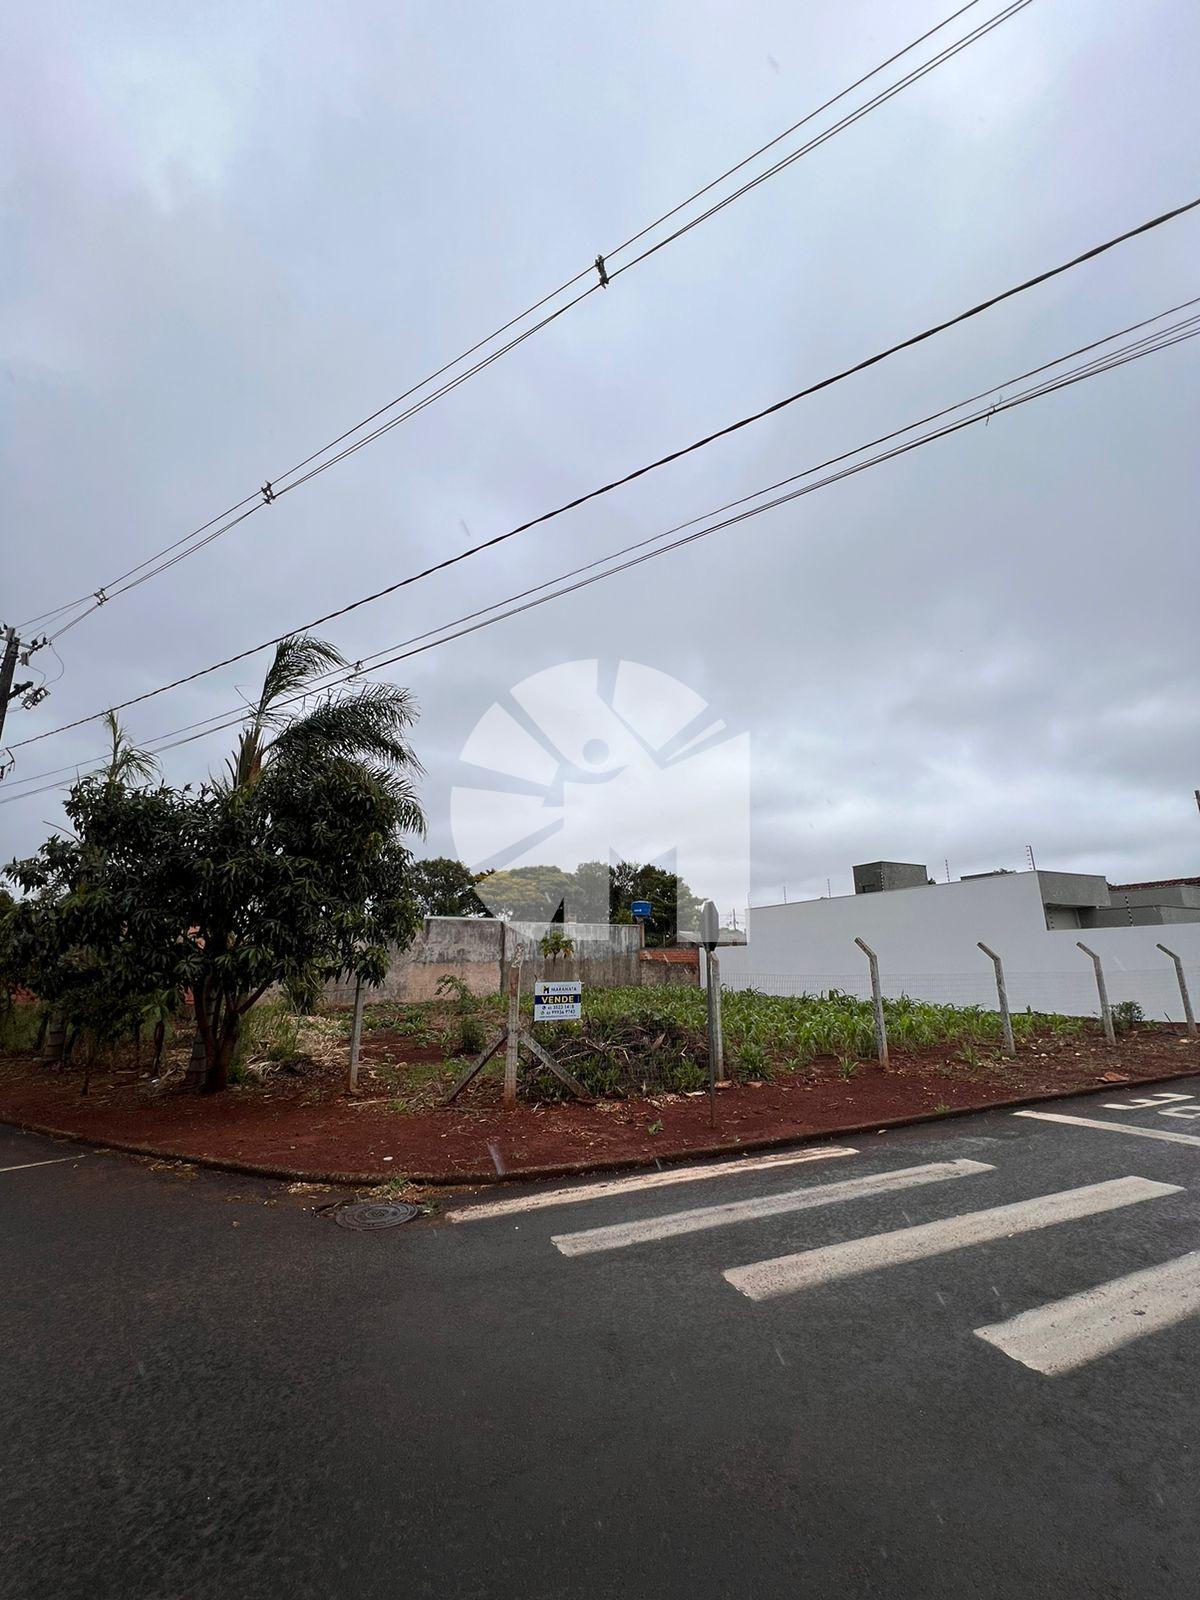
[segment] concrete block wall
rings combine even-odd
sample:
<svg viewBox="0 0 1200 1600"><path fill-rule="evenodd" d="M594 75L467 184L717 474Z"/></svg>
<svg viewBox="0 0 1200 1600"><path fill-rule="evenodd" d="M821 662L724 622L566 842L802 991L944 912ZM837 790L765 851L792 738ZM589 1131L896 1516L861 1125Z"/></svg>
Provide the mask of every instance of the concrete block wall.
<svg viewBox="0 0 1200 1600"><path fill-rule="evenodd" d="M566 923L560 925L564 937L572 940L575 948L571 958L547 958L542 955L539 942L547 930L544 924L508 923L509 933L505 958L506 968L516 942L521 946L523 989L539 978L559 980L576 979L596 987L637 986L640 981L639 955L643 947L644 931L641 926L612 924Z"/></svg>
<svg viewBox="0 0 1200 1600"><path fill-rule="evenodd" d="M504 924L493 919L428 917L409 948L393 950L386 979L380 988L370 991L372 1000L420 1001L438 998L437 984L445 974L462 980L475 995L495 994L501 987ZM351 1004L354 996L353 980L326 986L325 998L332 1004Z"/></svg>
<svg viewBox="0 0 1200 1600"><path fill-rule="evenodd" d="M564 936L573 940L576 949L570 959L543 957L539 942L546 930L541 924L508 923L492 918L428 917L410 948L393 951L385 983L371 994L372 1000L424 1001L438 998L438 983L445 974L461 979L475 995L495 994L503 988L514 953L519 949L522 957L522 988L527 989L537 978L579 979L586 985L598 987L635 986L644 981L640 959L644 934L640 925L562 924ZM327 985L325 999L333 1004L351 1004L355 987L351 981Z"/></svg>

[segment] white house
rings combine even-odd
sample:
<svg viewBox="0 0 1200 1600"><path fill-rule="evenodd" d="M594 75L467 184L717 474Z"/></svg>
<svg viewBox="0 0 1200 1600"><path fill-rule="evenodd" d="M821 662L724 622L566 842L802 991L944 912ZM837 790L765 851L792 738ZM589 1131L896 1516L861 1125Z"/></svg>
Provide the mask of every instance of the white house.
<svg viewBox="0 0 1200 1600"><path fill-rule="evenodd" d="M1076 944L1081 940L1102 958L1110 1002L1137 1001L1150 1019L1184 1019L1175 965L1159 944L1181 955L1194 1009L1200 1012L1200 880L1175 880L1172 884L1110 887L1101 876L1037 871L987 874L942 884L931 883L923 866L875 862L855 870L856 894L750 908L747 945L721 951L722 986L784 994L814 993L834 988L864 996L870 994L868 962L854 942L859 937L877 953L884 993L957 1004L995 1004L994 967L977 945L982 940L1003 958L1011 1007L1096 1016L1099 1010L1093 962Z"/></svg>

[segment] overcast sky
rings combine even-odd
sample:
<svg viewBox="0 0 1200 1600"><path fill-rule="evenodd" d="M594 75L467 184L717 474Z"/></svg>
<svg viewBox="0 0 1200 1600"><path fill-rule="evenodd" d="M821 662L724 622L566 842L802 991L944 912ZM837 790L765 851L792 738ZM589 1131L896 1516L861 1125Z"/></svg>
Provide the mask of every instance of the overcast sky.
<svg viewBox="0 0 1200 1600"><path fill-rule="evenodd" d="M94 587L221 510L414 382L811 109L952 9L948 0L615 4L160 5L66 3L13 10L0 72L2 619L15 622ZM573 660L639 663L682 680L752 751L751 887L756 901L849 890L851 863L883 857L926 862L937 876L1036 862L1131 880L1197 872L1198 733L1197 347L1186 345L1006 415L669 556L403 664L418 701L431 853L451 851L450 789L470 776L459 754L487 709L523 678ZM609 479L1195 195L1200 11L1188 0L1037 0L994 34L580 306L436 405L65 635L49 699L9 715L8 742L104 707L272 635ZM1200 221L1188 217L730 439L323 630L353 660L692 516L1200 292ZM262 674L258 657L126 713L132 736L145 740L235 705ZM0 806L0 852L28 852L63 818L58 792ZM22 749L5 786L99 752L94 725ZM220 763L231 733L164 755L171 781L198 780Z"/></svg>

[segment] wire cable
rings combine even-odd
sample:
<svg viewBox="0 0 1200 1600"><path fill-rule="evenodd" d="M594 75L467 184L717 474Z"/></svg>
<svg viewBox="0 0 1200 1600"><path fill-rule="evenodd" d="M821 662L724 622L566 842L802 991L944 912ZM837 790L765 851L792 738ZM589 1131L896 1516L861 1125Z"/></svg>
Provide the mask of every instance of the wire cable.
<svg viewBox="0 0 1200 1600"><path fill-rule="evenodd" d="M417 648L403 648L370 670L380 670L586 587L733 526L923 446L1043 396L1200 335L1199 324L1188 331L1155 342L1137 341L1143 348L1086 363L1082 368L982 409L973 414L809 484L615 566L582 581L560 587L538 599L513 606L484 621L461 627ZM245 721L245 708L218 726L158 746L159 751L173 749ZM0 798L2 805L65 786L60 782ZM279 702L282 707L310 697L312 688ZM359 675L356 669L344 675L342 682Z"/></svg>
<svg viewBox="0 0 1200 1600"><path fill-rule="evenodd" d="M292 484L286 481L458 366L592 274L589 265L448 362L268 482L274 487L274 495L299 485L423 410L563 315L605 284L599 280L528 328L364 438ZM87 608L58 631L57 638L117 595L153 578L219 538L270 502L258 489L198 527L90 593L27 620L21 626L54 619L80 606ZM1032 0L1014 0L1007 7L813 140L779 160L769 169L642 254L611 272L608 282L684 234L900 92L1023 9ZM981 0L970 0L799 120L601 256L600 261L612 259L648 235L975 7Z"/></svg>
<svg viewBox="0 0 1200 1600"><path fill-rule="evenodd" d="M861 455L989 396L1164 319L1177 311L1200 304L1199 295L1077 348L950 405L755 491L544 582L378 652L345 668L332 669L280 704L292 704L486 626L582 588L740 522L879 463L1036 398L1200 335L1200 312L1089 360L1020 394L987 405L966 417L804 487L717 523L710 520L790 484ZM148 740L145 748L171 749L244 722L245 706L221 712ZM72 763L15 782L36 783L65 772L78 772L81 763ZM710 526L666 544L675 534L700 522ZM579 583L566 582L603 565L607 569ZM608 565L653 545L661 547L617 565ZM22 794L5 793L5 802L22 798ZM501 606L511 608L489 618ZM543 598L521 604L539 593Z"/></svg>
<svg viewBox="0 0 1200 1600"><path fill-rule="evenodd" d="M696 440L539 515L317 617L153 689L138 694L107 708L115 712L168 692L259 652L293 633L305 632L341 617L503 543L743 429L944 332L1114 249L1200 207L1200 196L1148 220L918 332ZM11 744L13 750L33 744L104 716L101 710Z"/></svg>

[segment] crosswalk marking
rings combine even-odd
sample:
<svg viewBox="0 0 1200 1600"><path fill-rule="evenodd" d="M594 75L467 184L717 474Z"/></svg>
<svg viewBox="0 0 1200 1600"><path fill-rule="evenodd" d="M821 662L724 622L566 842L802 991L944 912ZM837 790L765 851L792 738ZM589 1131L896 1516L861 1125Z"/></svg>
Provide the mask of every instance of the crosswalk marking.
<svg viewBox="0 0 1200 1600"><path fill-rule="evenodd" d="M83 1159L85 1152L68 1157L51 1159L0 1168L0 1173L4 1173L22 1170L54 1164L62 1164Z"/></svg>
<svg viewBox="0 0 1200 1600"><path fill-rule="evenodd" d="M1169 1327L1200 1311L1200 1249L1160 1265L1145 1269L1049 1304L1034 1308L1006 1321L975 1329L976 1336L1032 1370L1051 1376L1066 1373L1157 1330Z"/></svg>
<svg viewBox="0 0 1200 1600"><path fill-rule="evenodd" d="M1051 1122L1125 1134L1192 1146L1200 1146L1200 1136L1180 1133L1156 1127L1134 1125L1066 1114L1024 1110L1013 1113L1013 1115Z"/></svg>
<svg viewBox="0 0 1200 1600"><path fill-rule="evenodd" d="M1166 1092L1139 1098L1127 1099L1123 1101L1103 1103L1103 1108L1119 1110L1132 1109L1158 1109L1160 1105L1175 1102L1186 1102L1194 1099L1194 1095L1182 1093Z"/></svg>
<svg viewBox="0 0 1200 1600"><path fill-rule="evenodd" d="M514 1197L446 1212L447 1221L459 1223L588 1201L648 1189L789 1167L798 1164L858 1154L855 1148L830 1146L711 1165L678 1168Z"/></svg>
<svg viewBox="0 0 1200 1600"><path fill-rule="evenodd" d="M673 1237L694 1232L832 1204L995 1170L991 1165L965 1159L896 1170L630 1222L553 1236L552 1241L561 1253L572 1256Z"/></svg>
<svg viewBox="0 0 1200 1600"><path fill-rule="evenodd" d="M1130 1176L858 1239L727 1270L723 1277L749 1298L761 1300L883 1268L922 1259L983 1242L1035 1230L1182 1191L1180 1186Z"/></svg>

